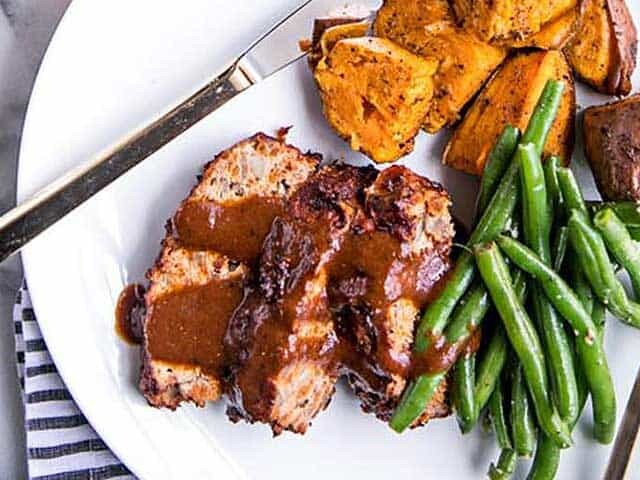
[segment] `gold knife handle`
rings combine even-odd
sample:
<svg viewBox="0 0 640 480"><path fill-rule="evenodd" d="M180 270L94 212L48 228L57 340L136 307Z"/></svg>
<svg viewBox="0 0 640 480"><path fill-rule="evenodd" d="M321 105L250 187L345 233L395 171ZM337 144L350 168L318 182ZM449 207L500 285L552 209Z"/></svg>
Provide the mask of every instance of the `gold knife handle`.
<svg viewBox="0 0 640 480"><path fill-rule="evenodd" d="M242 60L236 60L229 68L183 102L140 130L133 132L117 144L89 161L73 169L19 205L0 216L0 262L19 250L32 239L59 220L78 206L206 116L217 109L243 90L252 85L253 81L239 65Z"/></svg>

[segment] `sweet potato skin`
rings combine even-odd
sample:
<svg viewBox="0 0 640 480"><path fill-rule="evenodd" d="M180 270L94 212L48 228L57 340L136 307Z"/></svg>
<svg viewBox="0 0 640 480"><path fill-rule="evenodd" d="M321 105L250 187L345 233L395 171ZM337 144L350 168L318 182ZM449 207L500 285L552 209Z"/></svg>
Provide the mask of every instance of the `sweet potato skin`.
<svg viewBox="0 0 640 480"><path fill-rule="evenodd" d="M390 39L418 55L438 61L438 68L434 77L434 94L422 127L430 133L436 133L441 129L458 121L461 110L480 89L506 56L505 50L488 44L479 40L473 35L457 27L445 1L437 0L385 0L374 21L374 35Z"/></svg>
<svg viewBox="0 0 640 480"><path fill-rule="evenodd" d="M632 87L630 79L636 65L637 41L637 31L630 13L624 0L583 0L578 31L566 48L567 57L574 71L579 78L600 92L613 95L628 95Z"/></svg>
<svg viewBox="0 0 640 480"><path fill-rule="evenodd" d="M609 104L590 107L584 111L584 137L585 155L591 166L598 188L604 199L613 201L622 200L640 201L640 129L631 127L640 124L640 95L636 94L624 99Z"/></svg>
<svg viewBox="0 0 640 480"><path fill-rule="evenodd" d="M318 64L313 75L319 88L325 117L339 135L349 141L351 148L364 153L377 162L391 162L413 150L413 141L427 112L433 91L433 76L437 66L436 62L422 58L404 49L387 39L368 37L341 39Z"/></svg>
<svg viewBox="0 0 640 480"><path fill-rule="evenodd" d="M554 50L549 51L533 51L517 53L508 59L490 81L475 101L445 147L443 158L444 163L459 170L475 175L481 175L489 152L506 124L511 124L521 129L525 128L547 80L552 78L564 80L565 90L558 115L547 140L544 150L544 156L557 155L567 164L570 159L573 147L575 111L575 91L570 69L562 52Z"/></svg>
<svg viewBox="0 0 640 480"><path fill-rule="evenodd" d="M519 48L527 46L537 46L543 48L554 48L553 45L564 41L563 36L571 34L571 28L567 28L566 21L553 25L556 21L576 7L578 0L451 0L452 7L459 23L483 40L500 44L505 47L512 47ZM546 27L550 28L549 32L544 32Z"/></svg>

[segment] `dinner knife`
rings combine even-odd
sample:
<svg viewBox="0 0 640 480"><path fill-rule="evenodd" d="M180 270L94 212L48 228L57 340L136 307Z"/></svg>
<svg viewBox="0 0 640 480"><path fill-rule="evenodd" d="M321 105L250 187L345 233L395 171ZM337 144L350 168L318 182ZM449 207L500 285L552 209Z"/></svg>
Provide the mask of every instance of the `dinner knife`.
<svg viewBox="0 0 640 480"><path fill-rule="evenodd" d="M91 197L212 112L240 93L304 56L297 42L310 36L314 19L329 16L368 16L378 6L379 0L356 0L350 5L345 4L345 0L307 0L253 42L241 55L227 64L226 68L193 94L146 126L131 133L114 145L60 177L19 205L0 216L0 262L19 250L34 238Z"/></svg>
<svg viewBox="0 0 640 480"><path fill-rule="evenodd" d="M604 480L622 480L625 476L638 435L640 427L640 369L639 369L620 425L615 440L610 456Z"/></svg>

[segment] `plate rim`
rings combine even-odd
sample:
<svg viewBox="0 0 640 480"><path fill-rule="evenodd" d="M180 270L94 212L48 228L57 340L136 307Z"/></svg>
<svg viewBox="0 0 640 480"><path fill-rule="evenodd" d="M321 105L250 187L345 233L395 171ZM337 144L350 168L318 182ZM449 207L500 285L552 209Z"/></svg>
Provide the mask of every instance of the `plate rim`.
<svg viewBox="0 0 640 480"><path fill-rule="evenodd" d="M57 26L43 57L36 76L27 107L24 120L18 155L17 188L16 198L24 196L25 173L23 168L23 149L28 139L26 133L31 127L33 120L31 112L33 107L32 99L37 96L38 88L43 79L40 74L51 62L51 57L58 48L59 34L74 17L77 10L77 0L70 3ZM135 474L142 471L142 467L134 462L130 464L123 461L127 456L124 445L120 445L110 433L112 429L99 427L108 423L107 419L103 420L99 415L94 415L90 418L86 417L90 424L118 458L122 462ZM33 268L30 268L32 260L26 251L21 255L23 264L24 275L28 285L39 283L37 282ZM79 384L73 386L65 381L65 385L69 390L74 400L83 414L92 409L85 402L82 395L75 395L81 388ZM62 379L68 378L68 362L58 362L58 356L62 353L49 350L50 355L58 367ZM30 290L34 310L38 312L39 297L38 289ZM39 325L46 342L47 333L53 326L52 322L45 322L45 326Z"/></svg>
<svg viewBox="0 0 640 480"><path fill-rule="evenodd" d="M45 70L50 62L51 57L58 48L60 33L73 18L80 2L76 0L69 3L55 29L47 46L37 71L34 83L30 93L24 119L18 154L18 163L16 179L16 202L24 195L25 175L23 165L23 150L26 144L33 119L32 109L35 102L31 102L38 94L40 82L44 81L41 72ZM82 395L76 395L79 386L65 380L68 376L67 362L59 361L59 353L55 348L50 350L47 343L47 350L64 384L80 412L86 419L88 424L105 443L119 462L125 465L134 475L138 476L142 469L121 460L126 457L126 452L112 436L109 428L101 428L102 422L97 415L89 418L86 412L91 410L85 401ZM28 252L21 252L20 256L23 267L24 281L27 287L35 281L32 276L31 259ZM28 290L31 303L37 318L38 314L38 288ZM51 322L38 322L38 326L46 345L48 330Z"/></svg>

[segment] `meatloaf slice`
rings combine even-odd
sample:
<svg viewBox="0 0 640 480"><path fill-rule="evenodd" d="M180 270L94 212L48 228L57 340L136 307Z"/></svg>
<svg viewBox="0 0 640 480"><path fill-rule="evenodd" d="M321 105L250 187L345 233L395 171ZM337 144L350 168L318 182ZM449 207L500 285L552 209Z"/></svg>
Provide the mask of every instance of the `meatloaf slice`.
<svg viewBox="0 0 640 480"><path fill-rule="evenodd" d="M260 261L258 282L253 291L249 292L229 323L225 344L230 362L230 398L229 417L234 421L241 419L269 423L275 435L284 430L304 433L315 415L327 405L333 393L338 373L337 341L332 316L327 304L328 268L349 232L365 219L362 204L363 193L378 173L373 168L358 168L345 165L329 165L307 181L292 198L284 215L275 221L264 245Z"/></svg>
<svg viewBox="0 0 640 480"><path fill-rule="evenodd" d="M206 401L216 401L222 393L221 377L224 360L222 342L229 318L242 299L245 282L253 276L252 265L256 264L263 241L275 217L281 213L284 203L317 168L320 156L302 153L297 149L260 132L222 152L206 165L198 183L181 205L169 224L159 257L148 273L149 287L145 297L145 313L140 388L150 405L175 409L182 401L190 401L202 407Z"/></svg>
<svg viewBox="0 0 640 480"><path fill-rule="evenodd" d="M215 319L206 309L209 298L215 295L215 301L224 297L226 301L218 301L215 314L225 314L228 319L242 298L243 285L249 274L249 268L216 252L184 248L171 236L164 240L160 257L148 275L150 286L145 296L146 310L143 343L143 363L140 387L149 403L154 406L174 409L183 401L191 401L202 407L207 400L215 400L221 395L222 389L218 368L222 349L218 346L226 328L226 318Z"/></svg>
<svg viewBox="0 0 640 480"><path fill-rule="evenodd" d="M435 285L447 271L454 230L449 210L451 200L444 189L404 167L394 166L383 171L365 192L365 206L367 218L371 220L362 230L353 232L344 243L340 253L334 262L329 281L329 302L336 315L337 329L343 350L343 369L360 400L364 411L373 413L383 420L387 421L396 406L410 375L411 351L416 323L419 313L428 300ZM426 407L420 422L447 414L444 383L435 400Z"/></svg>

